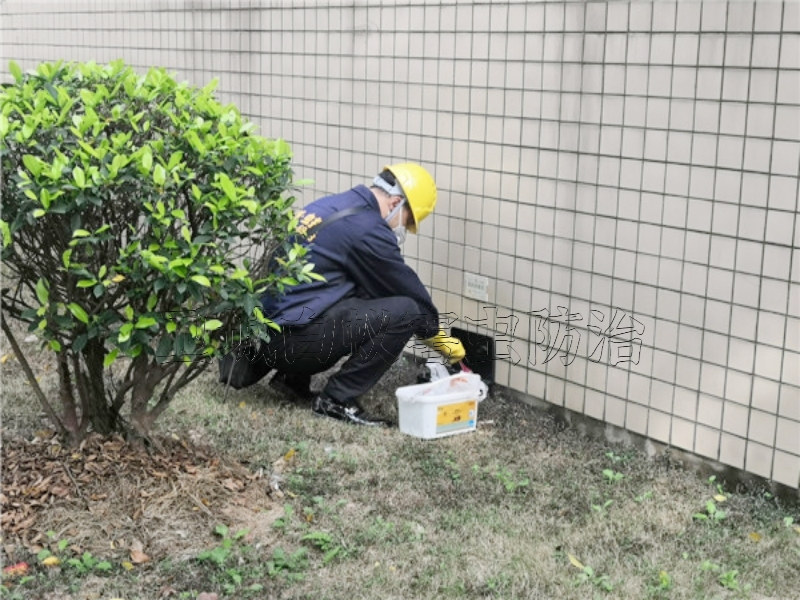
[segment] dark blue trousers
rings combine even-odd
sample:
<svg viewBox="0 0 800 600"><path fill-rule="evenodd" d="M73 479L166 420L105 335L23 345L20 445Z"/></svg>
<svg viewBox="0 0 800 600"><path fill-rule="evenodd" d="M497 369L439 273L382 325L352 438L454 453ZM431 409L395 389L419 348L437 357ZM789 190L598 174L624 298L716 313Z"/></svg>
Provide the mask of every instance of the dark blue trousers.
<svg viewBox="0 0 800 600"><path fill-rule="evenodd" d="M268 343L262 344L261 354L269 366L291 376L311 375L329 369L345 356L349 356L337 373L331 375L323 392L332 399L344 402L354 400L371 389L399 356L414 331L421 328L421 312L415 301L407 297L396 296L377 299L346 298L307 324L297 326L283 325L281 333L275 333Z"/></svg>

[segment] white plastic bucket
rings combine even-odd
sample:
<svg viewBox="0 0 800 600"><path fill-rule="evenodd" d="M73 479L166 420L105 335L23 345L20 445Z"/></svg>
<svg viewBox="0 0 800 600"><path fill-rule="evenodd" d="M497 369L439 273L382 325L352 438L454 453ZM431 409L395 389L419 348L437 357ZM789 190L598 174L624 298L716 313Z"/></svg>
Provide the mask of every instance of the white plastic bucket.
<svg viewBox="0 0 800 600"><path fill-rule="evenodd" d="M424 439L430 439L474 431L477 426L478 403L486 397L488 389L477 373L458 373L429 383L399 387L396 391L398 406L399 430L403 433Z"/></svg>

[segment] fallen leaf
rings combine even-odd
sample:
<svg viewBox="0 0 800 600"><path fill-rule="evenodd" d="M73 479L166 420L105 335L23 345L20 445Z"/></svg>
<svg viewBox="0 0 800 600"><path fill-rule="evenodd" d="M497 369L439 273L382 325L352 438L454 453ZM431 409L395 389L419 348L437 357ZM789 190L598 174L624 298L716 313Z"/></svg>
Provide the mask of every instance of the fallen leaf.
<svg viewBox="0 0 800 600"><path fill-rule="evenodd" d="M0 357L0 364L5 364L9 359L13 358L13 354L9 353L7 353Z"/></svg>
<svg viewBox="0 0 800 600"><path fill-rule="evenodd" d="M246 406L246 402L242 401L239 404L239 408L240 408L244 409L247 405Z"/></svg>
<svg viewBox="0 0 800 600"><path fill-rule="evenodd" d="M727 497L721 494L718 494L713 497L717 502L725 502L727 499Z"/></svg>
<svg viewBox="0 0 800 600"><path fill-rule="evenodd" d="M582 570L584 569L584 565L573 555L569 553L567 555L569 560L571 564L577 568Z"/></svg>
<svg viewBox="0 0 800 600"><path fill-rule="evenodd" d="M759 542L762 538L761 534L757 532L750 532L748 536L751 541L755 543Z"/></svg>
<svg viewBox="0 0 800 600"><path fill-rule="evenodd" d="M800 525L796 525L795 527L794 525L794 531L798 534L800 534Z"/></svg>
<svg viewBox="0 0 800 600"><path fill-rule="evenodd" d="M218 595L215 593L201 593L197 596L196 600L218 600Z"/></svg>
<svg viewBox="0 0 800 600"><path fill-rule="evenodd" d="M134 565L129 561L121 561L121 566L127 571L134 569Z"/></svg>
<svg viewBox="0 0 800 600"><path fill-rule="evenodd" d="M8 578L12 578L24 575L28 572L29 567L26 562L21 562L5 567L2 571L4 577Z"/></svg>
<svg viewBox="0 0 800 600"><path fill-rule="evenodd" d="M136 564L141 564L150 561L150 557L146 554L140 550L132 549L130 552L131 561Z"/></svg>
<svg viewBox="0 0 800 600"><path fill-rule="evenodd" d="M51 555L41 561L44 566L50 567L54 567L60 565L61 562L59 558Z"/></svg>

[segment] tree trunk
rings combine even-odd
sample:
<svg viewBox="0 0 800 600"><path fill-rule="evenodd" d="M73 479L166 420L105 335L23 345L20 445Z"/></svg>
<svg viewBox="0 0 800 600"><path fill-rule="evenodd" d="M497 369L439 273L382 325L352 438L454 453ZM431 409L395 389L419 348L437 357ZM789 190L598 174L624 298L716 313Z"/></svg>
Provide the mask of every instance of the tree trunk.
<svg viewBox="0 0 800 600"><path fill-rule="evenodd" d="M112 408L106 398L104 378L104 346L99 340L90 340L81 353L83 361L78 356L73 362L77 386L84 413L84 417L89 419L95 432L107 434L117 431L119 427L118 414Z"/></svg>

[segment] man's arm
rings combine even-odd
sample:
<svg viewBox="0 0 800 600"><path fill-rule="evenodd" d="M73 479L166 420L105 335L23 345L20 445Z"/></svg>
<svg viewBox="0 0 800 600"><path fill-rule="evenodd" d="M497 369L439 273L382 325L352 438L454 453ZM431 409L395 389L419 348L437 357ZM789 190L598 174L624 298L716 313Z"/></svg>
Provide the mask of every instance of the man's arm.
<svg viewBox="0 0 800 600"><path fill-rule="evenodd" d="M356 283L361 292L372 299L390 296L405 296L415 300L419 307L418 326L414 333L423 339L436 335L439 330L439 314L427 290L416 273L405 262L395 241L382 234L366 234L350 253L346 267L350 276Z"/></svg>

